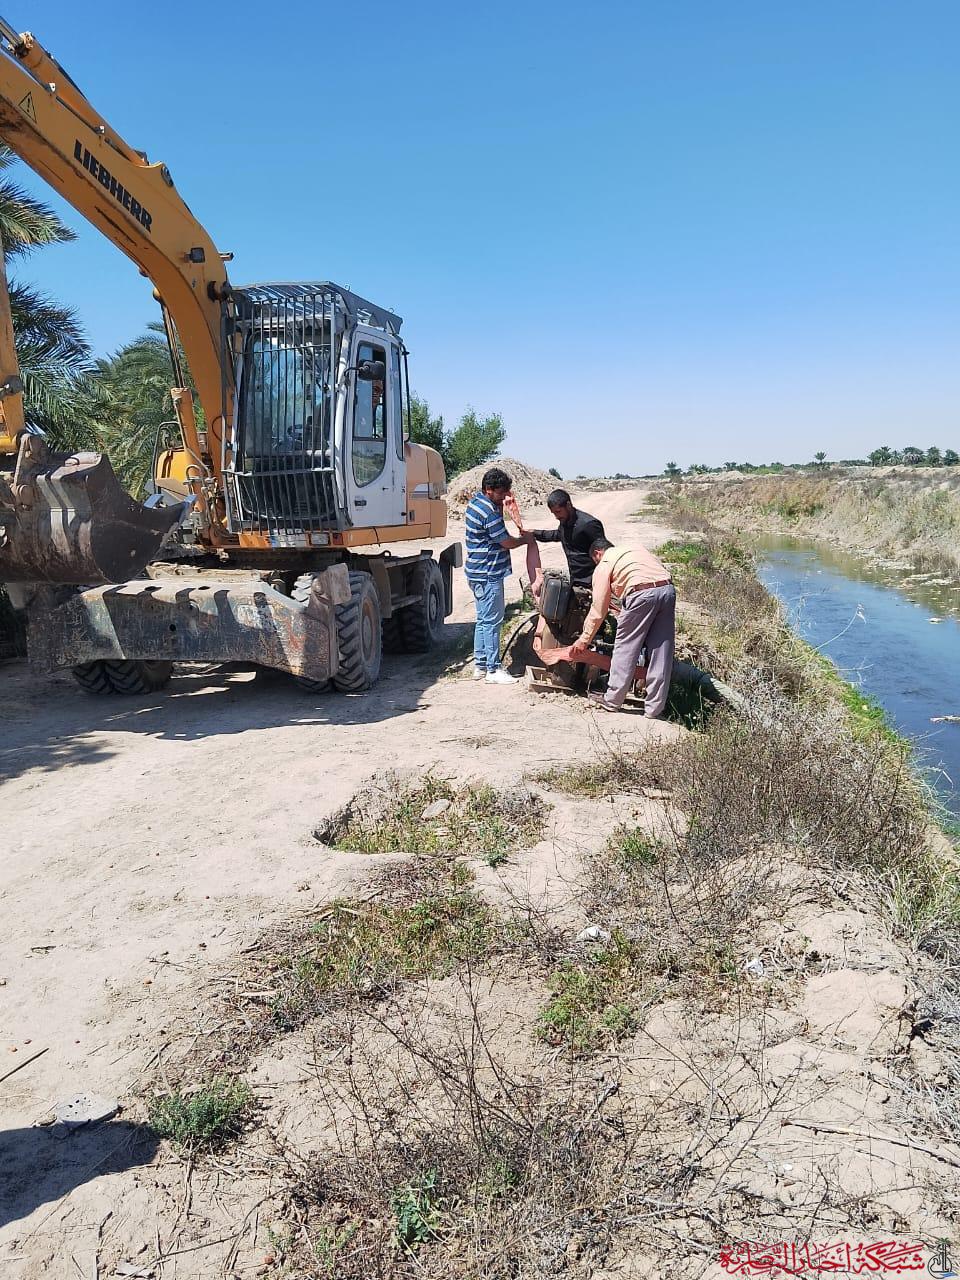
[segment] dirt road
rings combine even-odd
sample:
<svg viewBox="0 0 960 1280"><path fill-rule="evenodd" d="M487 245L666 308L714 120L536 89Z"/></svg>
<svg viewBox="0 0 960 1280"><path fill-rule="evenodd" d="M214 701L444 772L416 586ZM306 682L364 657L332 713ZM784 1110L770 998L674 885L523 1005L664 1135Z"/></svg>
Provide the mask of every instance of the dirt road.
<svg viewBox="0 0 960 1280"><path fill-rule="evenodd" d="M180 675L160 696L110 700L90 699L67 675L35 679L20 663L0 667L0 822L3 925L0 936L0 1076L26 1064L2 1082L0 1134L0 1274L13 1280L42 1275L95 1277L98 1238L124 1187L126 1215L141 1213L148 1225L159 1208L132 1192L145 1144L118 1141L118 1122L60 1144L35 1125L56 1102L85 1091L129 1101L153 1065L167 1021L185 1008L210 971L255 939L263 925L340 893L364 873L362 858L331 857L311 837L312 828L378 770L397 766L507 782L545 763L591 753L602 734L634 741L680 731L628 715L597 722L582 701L442 676L436 659L386 658L381 682L365 696L305 696L288 679L269 674ZM669 531L631 520L638 491L586 495L581 505L603 519L609 536L657 545ZM546 858L511 870L541 891L563 871ZM451 635L463 634L472 615L469 592L459 579ZM545 563L562 563L560 548L547 546Z"/></svg>

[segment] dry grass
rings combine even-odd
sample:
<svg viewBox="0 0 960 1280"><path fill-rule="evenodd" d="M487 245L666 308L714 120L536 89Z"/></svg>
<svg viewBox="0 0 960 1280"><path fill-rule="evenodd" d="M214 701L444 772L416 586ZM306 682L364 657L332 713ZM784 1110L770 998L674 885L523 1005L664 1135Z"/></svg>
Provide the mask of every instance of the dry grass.
<svg viewBox="0 0 960 1280"><path fill-rule="evenodd" d="M923 568L954 573L960 571L960 476L936 469L902 469L881 472L826 471L815 475L764 476L693 481L663 487L671 522L681 529L703 529L718 523L733 529L757 526L834 538L843 544L895 557L907 556Z"/></svg>
<svg viewBox="0 0 960 1280"><path fill-rule="evenodd" d="M551 775L551 785L583 794L637 793L654 789L670 797L661 826L648 847L649 832L637 834L639 857L624 859L620 837L594 862L591 917L633 940L645 938L660 951L690 950L712 937L736 951L745 926L756 912L774 913L771 882L784 859L803 861L814 867L849 869L865 877L898 934L929 950L949 950L960 929L960 896L953 867L933 850L924 798L912 772L909 748L881 729L853 734L843 705L786 698L772 681L758 678L741 690L748 695L745 711L719 711L706 732L636 755L621 752L593 764L585 777L582 767Z"/></svg>
<svg viewBox="0 0 960 1280"><path fill-rule="evenodd" d="M678 623L678 654L733 685L757 675L770 677L787 694L797 695L817 681L822 668L810 650L796 638L785 623L780 606L756 576L751 556L738 540L713 530L695 541L667 543L657 551L672 567L682 601L698 606L709 618L707 623L691 621L681 613Z"/></svg>
<svg viewBox="0 0 960 1280"><path fill-rule="evenodd" d="M347 1066L339 1074L324 1073L323 1114L333 1135L326 1152L297 1166L296 1201L301 1208L302 1229L284 1261L297 1276L467 1278L498 1280L566 1274L588 1277L601 1265L642 1196L668 1204L682 1193L690 1174L681 1160L644 1146L642 1121L625 1123L616 1102L618 1084L568 1064L554 1070L522 1070L509 1065L495 1043L496 1032L481 1007L473 978L464 974L464 1013L440 1030L430 1000L367 1012L354 1029ZM387 1078L382 1070L385 1061L402 1064Z"/></svg>
<svg viewBox="0 0 960 1280"><path fill-rule="evenodd" d="M334 847L364 853L408 852L427 855L453 853L480 858L492 866L504 862L513 851L533 845L541 838L547 806L522 786L500 791L486 784L456 784L432 774L409 780L391 772L370 782L349 804L315 830L315 837ZM432 808L440 810L432 817L424 817Z"/></svg>

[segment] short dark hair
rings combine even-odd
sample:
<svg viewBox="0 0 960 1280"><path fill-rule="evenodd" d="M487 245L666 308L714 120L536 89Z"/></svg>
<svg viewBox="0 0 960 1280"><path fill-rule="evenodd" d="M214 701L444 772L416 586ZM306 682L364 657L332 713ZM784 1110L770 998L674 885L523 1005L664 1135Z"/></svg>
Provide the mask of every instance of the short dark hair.
<svg viewBox="0 0 960 1280"><path fill-rule="evenodd" d="M547 504L550 509L559 506L566 506L571 504L571 498L569 493L563 489L557 488L550 493L547 498Z"/></svg>
<svg viewBox="0 0 960 1280"><path fill-rule="evenodd" d="M481 486L482 491L489 489L505 489L510 490L512 486L512 478L504 471L500 468L495 467L487 470L482 477Z"/></svg>
<svg viewBox="0 0 960 1280"><path fill-rule="evenodd" d="M597 538L592 543L589 550L591 556L595 553L602 553L611 548L615 545L605 538Z"/></svg>

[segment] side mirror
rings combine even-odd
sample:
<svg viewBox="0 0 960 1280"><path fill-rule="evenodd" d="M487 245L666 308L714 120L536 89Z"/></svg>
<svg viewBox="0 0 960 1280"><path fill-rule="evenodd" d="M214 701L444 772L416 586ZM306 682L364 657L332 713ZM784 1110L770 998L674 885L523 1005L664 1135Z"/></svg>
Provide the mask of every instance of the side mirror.
<svg viewBox="0 0 960 1280"><path fill-rule="evenodd" d="M386 366L384 361L378 360L367 360L361 362L356 369L357 378L362 381L370 382L379 381L383 382L386 378Z"/></svg>

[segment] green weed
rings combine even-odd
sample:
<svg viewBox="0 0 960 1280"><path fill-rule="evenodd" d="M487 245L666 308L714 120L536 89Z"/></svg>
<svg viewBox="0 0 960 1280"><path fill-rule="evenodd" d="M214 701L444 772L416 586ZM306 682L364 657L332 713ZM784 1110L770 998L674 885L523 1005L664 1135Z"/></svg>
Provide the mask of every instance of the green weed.
<svg viewBox="0 0 960 1280"><path fill-rule="evenodd" d="M479 960L507 941L508 931L486 904L469 890L452 888L403 904L337 902L325 910L321 918L274 960L274 979L277 989L271 1008L274 1023L285 1031L300 1025L331 999L380 996L401 981L450 974L460 963Z"/></svg>
<svg viewBox="0 0 960 1280"><path fill-rule="evenodd" d="M348 1249L358 1230L358 1224L353 1221L341 1228L321 1227L313 1244L315 1257L322 1276L331 1280L338 1274L338 1264L342 1256Z"/></svg>
<svg viewBox="0 0 960 1280"><path fill-rule="evenodd" d="M565 961L547 981L552 997L539 1016L538 1035L549 1043L564 1046L577 1053L584 1053L629 1034L639 1025L639 1000L642 984L641 954L636 946L618 932L606 948L582 959Z"/></svg>
<svg viewBox="0 0 960 1280"><path fill-rule="evenodd" d="M437 1171L434 1167L425 1173L420 1178L397 1189L390 1200L395 1218L395 1241L403 1251L412 1252L420 1245L428 1242L437 1236L441 1218Z"/></svg>
<svg viewBox="0 0 960 1280"><path fill-rule="evenodd" d="M245 1082L235 1077L218 1075L201 1088L191 1092L178 1089L167 1095L154 1097L149 1105L148 1122L158 1137L168 1139L185 1151L213 1148L222 1144L239 1133L253 1100L251 1090Z"/></svg>
<svg viewBox="0 0 960 1280"><path fill-rule="evenodd" d="M611 847L621 863L625 868L654 866L659 863L664 853L660 844L640 828L620 827L614 834L611 840Z"/></svg>
<svg viewBox="0 0 960 1280"><path fill-rule="evenodd" d="M503 863L512 851L535 844L542 836L546 807L523 790L500 791L486 784L456 785L430 774L418 782L405 784L393 778L356 801L344 820L316 835L339 848L365 853L403 852L425 854L446 854L452 851L483 859L493 866ZM448 807L434 819L424 820L422 814L435 801L445 801Z"/></svg>
<svg viewBox="0 0 960 1280"><path fill-rule="evenodd" d="M668 540L657 548L658 557L670 565L687 565L693 562L702 554L704 549L702 540L688 541Z"/></svg>

